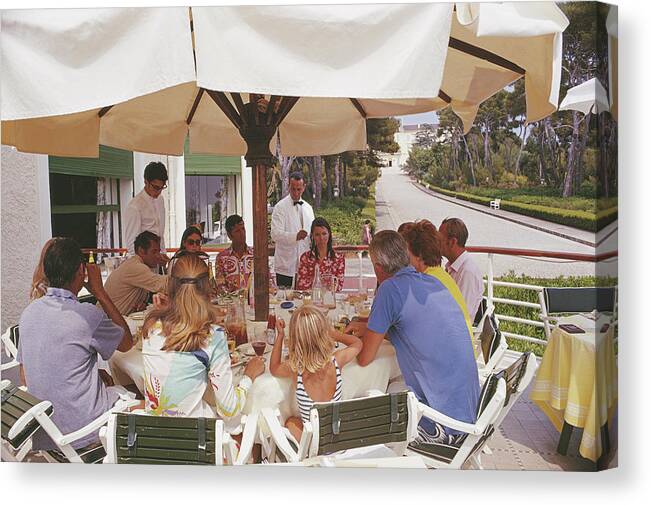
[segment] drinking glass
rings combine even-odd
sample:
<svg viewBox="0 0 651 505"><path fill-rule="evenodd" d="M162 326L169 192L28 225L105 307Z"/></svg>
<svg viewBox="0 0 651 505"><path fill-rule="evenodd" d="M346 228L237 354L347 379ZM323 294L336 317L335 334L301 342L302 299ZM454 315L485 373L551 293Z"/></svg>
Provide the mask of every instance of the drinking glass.
<svg viewBox="0 0 651 505"><path fill-rule="evenodd" d="M251 344L256 355L261 356L263 355L266 349L266 323L261 324L255 324Z"/></svg>

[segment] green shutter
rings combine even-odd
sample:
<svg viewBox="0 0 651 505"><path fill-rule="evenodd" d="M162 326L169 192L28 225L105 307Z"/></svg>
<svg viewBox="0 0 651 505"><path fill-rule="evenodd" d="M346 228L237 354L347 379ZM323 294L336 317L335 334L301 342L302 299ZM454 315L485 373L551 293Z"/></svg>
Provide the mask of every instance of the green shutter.
<svg viewBox="0 0 651 505"><path fill-rule="evenodd" d="M101 145L99 147L99 158L81 158L49 156L49 171L53 173L78 176L103 177L129 179L133 179L133 152Z"/></svg>
<svg viewBox="0 0 651 505"><path fill-rule="evenodd" d="M241 174L241 157L237 156L224 156L204 154L193 154L189 152L189 143L186 138L184 153L185 175L237 175Z"/></svg>

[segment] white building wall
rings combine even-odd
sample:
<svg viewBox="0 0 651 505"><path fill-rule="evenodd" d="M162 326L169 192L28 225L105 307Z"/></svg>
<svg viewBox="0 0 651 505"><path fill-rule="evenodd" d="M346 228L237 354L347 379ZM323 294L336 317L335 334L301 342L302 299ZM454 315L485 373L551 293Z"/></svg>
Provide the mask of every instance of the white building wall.
<svg viewBox="0 0 651 505"><path fill-rule="evenodd" d="M17 323L21 313L29 302L29 292L33 273L39 259L42 246L51 236L48 160L47 156L21 153L10 147L2 146L0 159L1 211L1 238L2 242L0 267L1 287L0 331L4 332L7 327Z"/></svg>

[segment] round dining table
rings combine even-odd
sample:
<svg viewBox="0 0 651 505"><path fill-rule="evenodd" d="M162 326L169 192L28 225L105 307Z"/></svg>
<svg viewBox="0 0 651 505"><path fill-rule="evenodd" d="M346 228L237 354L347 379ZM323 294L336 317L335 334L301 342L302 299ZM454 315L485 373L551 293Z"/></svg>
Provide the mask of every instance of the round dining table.
<svg viewBox="0 0 651 505"><path fill-rule="evenodd" d="M401 376L394 349L390 342L385 340L380 347L374 360L366 366L362 367L354 360L342 368L343 387L342 394L343 400L364 396L370 390L386 391L390 381ZM243 410L244 414L259 411L263 408L278 408L283 422L287 417L299 415L294 386L291 379L273 377L269 371L269 362L272 346L268 344L264 356L266 363L265 372L256 378L248 392L245 406ZM112 376L115 383L121 385L135 384L139 391L144 392L144 379L143 358L141 341L137 340L136 345L126 353L116 351L109 361ZM142 314L136 314L125 318L134 336L145 321ZM267 323L247 320L247 332L250 337L266 328ZM277 317L284 319L288 326L292 309L283 309L278 305L274 307ZM233 367L234 382L237 383L242 374L247 360L245 362ZM208 387L204 399L214 406L214 397ZM341 307L334 309L334 316L338 318L342 311ZM295 307L300 306L302 302L296 299Z"/></svg>

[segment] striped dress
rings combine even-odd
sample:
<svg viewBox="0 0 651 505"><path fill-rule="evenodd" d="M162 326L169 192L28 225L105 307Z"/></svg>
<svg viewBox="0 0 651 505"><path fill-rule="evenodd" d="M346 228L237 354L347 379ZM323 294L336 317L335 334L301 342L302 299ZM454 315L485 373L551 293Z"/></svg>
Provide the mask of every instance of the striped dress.
<svg viewBox="0 0 651 505"><path fill-rule="evenodd" d="M315 402L314 402L305 389L301 373L297 373L296 397L302 419L304 423L310 421L310 412ZM330 401L340 401L342 397L342 378L340 369L334 355L331 362L335 365L336 381L335 391Z"/></svg>

